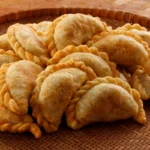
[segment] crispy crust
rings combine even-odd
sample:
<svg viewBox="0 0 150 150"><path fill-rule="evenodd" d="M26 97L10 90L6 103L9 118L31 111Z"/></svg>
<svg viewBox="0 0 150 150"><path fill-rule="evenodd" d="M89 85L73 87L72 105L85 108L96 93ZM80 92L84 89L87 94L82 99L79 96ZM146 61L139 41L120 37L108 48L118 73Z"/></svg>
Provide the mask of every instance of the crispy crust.
<svg viewBox="0 0 150 150"><path fill-rule="evenodd" d="M43 83L45 78L49 76L51 74L61 69L68 68L78 68L84 72L86 72L88 76L89 80L91 80L95 78L96 78L96 76L92 69L90 67L84 66L86 65L82 62L75 62L71 61L67 63L61 63L56 65L48 66L45 71L41 72L38 77L36 81L37 83L37 85L34 90L32 96L30 100L30 106L32 107L33 111L32 116L33 114L33 117L37 118L37 121L39 125L44 127L44 129L48 132L54 132L58 129L57 128L52 122L48 122L41 113L40 107L37 103L36 105L36 100L38 99L38 95L40 91L42 84Z"/></svg>
<svg viewBox="0 0 150 150"><path fill-rule="evenodd" d="M136 35L133 33L127 31L119 30L112 30L114 31L106 32L107 31L101 32L101 33L96 35L90 40L85 44L89 47L92 46L93 43L95 43L101 39L107 36L112 35L122 35L129 36L133 38L138 42L143 45L143 46L148 53L148 54L150 58L150 50L147 43L145 41L144 42L140 36Z"/></svg>
<svg viewBox="0 0 150 150"><path fill-rule="evenodd" d="M0 131L3 132L19 133L22 133L28 131L32 133L37 139L41 137L42 133L40 129L36 123L22 123L22 122L14 124L10 123L2 122L0 122Z"/></svg>
<svg viewBox="0 0 150 150"><path fill-rule="evenodd" d="M21 115L26 113L27 112L23 112L26 110L22 110L22 106L21 108L12 97L9 91L9 89L5 79L6 78L6 74L8 69L11 65L13 63L8 63L10 64L5 64L1 66L0 73L0 84L1 88L0 93L0 102L6 107L17 114Z"/></svg>
<svg viewBox="0 0 150 150"><path fill-rule="evenodd" d="M100 78L99 77L91 81L87 81L85 85L81 87L80 88L74 95L73 99L71 100L65 113L66 113L67 118L68 126L76 128L76 127L79 123L77 119L75 117L75 112L74 112L76 104L77 104L81 97L82 96L86 93L92 88L97 85L101 83L110 83L118 85L125 89L129 94L133 96L139 107L139 111L138 115L133 117L136 121L142 124L145 124L146 120L145 113L144 111L142 102L139 96L139 93L135 90L131 89L130 85L118 78L114 78L110 77Z"/></svg>
<svg viewBox="0 0 150 150"><path fill-rule="evenodd" d="M54 35L55 29L58 23L64 19L64 18L68 16L69 15L64 14L66 15L59 16L61 17L55 19L52 23L50 27L47 29L46 34L46 45L48 49L49 55L51 56L55 55L53 54L56 53L57 50L56 47L54 39Z"/></svg>
<svg viewBox="0 0 150 150"><path fill-rule="evenodd" d="M127 23L121 27L119 27L115 30L127 30L128 31L134 29L141 31L147 31L147 29L143 27L138 24L134 24L132 25L129 23Z"/></svg>
<svg viewBox="0 0 150 150"><path fill-rule="evenodd" d="M116 64L114 62L110 62L107 54L103 52L99 52L97 48L91 47L93 48L89 48L85 45L81 45L76 47L77 46L70 45L66 47L62 50L58 51L54 54L53 58L49 59L49 60L47 64L47 65L51 65L56 64L63 58L70 54L78 52L87 53L91 53L102 58L106 63L107 61L107 63L112 71L113 75L115 74L116 70Z"/></svg>
<svg viewBox="0 0 150 150"><path fill-rule="evenodd" d="M34 55L31 53L25 50L17 40L15 36L15 30L14 32L15 26L17 26L20 24L16 24L11 26L10 26L7 31L7 34L8 40L10 44L13 48L14 50L22 59L31 61L36 63L37 64L42 65L40 66L45 66L47 62L48 58L44 56L39 57L35 55Z"/></svg>

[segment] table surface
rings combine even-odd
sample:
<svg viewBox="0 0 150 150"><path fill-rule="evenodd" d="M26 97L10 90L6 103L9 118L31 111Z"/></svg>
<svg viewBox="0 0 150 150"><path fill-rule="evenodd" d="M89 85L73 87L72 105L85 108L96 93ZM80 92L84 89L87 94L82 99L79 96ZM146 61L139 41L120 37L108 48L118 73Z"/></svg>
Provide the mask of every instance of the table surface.
<svg viewBox="0 0 150 150"><path fill-rule="evenodd" d="M119 10L132 13L150 18L150 0L0 0L0 16L13 12L17 12L23 10L28 10L38 8L44 8L61 7L91 7L102 8L106 8L114 10Z"/></svg>

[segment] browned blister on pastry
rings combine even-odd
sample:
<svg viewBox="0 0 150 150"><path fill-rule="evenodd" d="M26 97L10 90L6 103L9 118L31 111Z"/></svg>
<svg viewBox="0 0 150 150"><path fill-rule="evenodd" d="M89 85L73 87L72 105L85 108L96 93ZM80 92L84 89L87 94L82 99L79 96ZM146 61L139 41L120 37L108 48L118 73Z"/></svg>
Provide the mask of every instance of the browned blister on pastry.
<svg viewBox="0 0 150 150"><path fill-rule="evenodd" d="M132 75L132 77L131 84L133 88L134 88L140 93L142 101L143 100L148 100L150 97L150 76L146 73L144 69L140 68L142 69L137 69Z"/></svg>
<svg viewBox="0 0 150 150"><path fill-rule="evenodd" d="M0 35L0 49L3 49L7 51L8 50L12 50L12 48L7 39L7 34L2 34L4 35Z"/></svg>
<svg viewBox="0 0 150 150"><path fill-rule="evenodd" d="M28 103L31 93L35 86L35 81L37 77L37 76L42 70L42 68L38 65L33 62L25 60L21 60L13 63L7 64L2 65L0 71L0 102L6 107L12 111L20 115L26 114L28 111Z"/></svg>
<svg viewBox="0 0 150 150"><path fill-rule="evenodd" d="M39 36L29 27L25 25L21 24L14 24L8 28L7 34L8 40L10 44L18 56L19 55L22 59L32 61L40 65L45 66L49 57L48 52L46 48L44 43L40 40Z"/></svg>
<svg viewBox="0 0 150 150"><path fill-rule="evenodd" d="M125 31L112 31L110 32L102 32L101 34L97 35L91 40L86 44L90 47L97 47L99 51L102 51L107 53L109 57L109 59L117 64L128 66L134 65L132 66L140 65L145 68L145 69L150 75L150 50L147 43L143 41L140 37L132 33Z"/></svg>
<svg viewBox="0 0 150 150"><path fill-rule="evenodd" d="M41 132L41 131L37 124L33 122L33 120L31 116L27 114L23 115L19 115L11 111L7 108L1 104L0 105L0 131L3 132L20 133L27 132L27 131L32 133L35 137L36 138L40 138L42 133Z"/></svg>
<svg viewBox="0 0 150 150"><path fill-rule="evenodd" d="M96 75L100 77L109 76L113 76L115 74L116 70L116 64L112 62L110 62L107 54L102 52L99 52L97 48L89 48L86 46L85 45L81 45L76 47L72 45L65 47L64 49L59 51L54 54L53 58L52 58L48 61L48 65L50 65L60 63L64 63L70 61L70 60L75 61L80 61L84 62L87 66L91 67L96 74Z"/></svg>
<svg viewBox="0 0 150 150"><path fill-rule="evenodd" d="M90 39L97 33L108 30L107 29L106 24L102 22L99 18L90 16L91 15L77 14L66 14L64 15L59 17L54 20L50 26L47 31L47 39L46 44L50 54L53 56L55 52L64 48L68 45L74 45L76 46L81 45L85 43Z"/></svg>
<svg viewBox="0 0 150 150"><path fill-rule="evenodd" d="M141 37L143 41L147 42L150 48L150 32L148 31L147 30L147 29L143 27L138 24L134 24L132 25L128 23L127 24L123 25L125 26L119 27L115 30L123 30L131 32Z"/></svg>
<svg viewBox="0 0 150 150"><path fill-rule="evenodd" d="M145 112L143 108L143 104L139 94L136 90L132 89L131 88L129 84L125 82L118 78L106 77L104 78L97 78L91 81L87 81L85 85L80 88L74 95L73 99L70 102L66 110L66 118L68 126L72 128L73 129L78 129L88 124L95 122L108 122L125 119L129 118L133 118L138 122L142 124L146 124L146 117Z"/></svg>
<svg viewBox="0 0 150 150"><path fill-rule="evenodd" d="M22 58L18 58L20 57L18 56L13 52L15 51L10 50L4 51L6 50L0 49L0 66L5 63L16 62L14 61L18 61Z"/></svg>
<svg viewBox="0 0 150 150"><path fill-rule="evenodd" d="M71 61L71 62L64 63L60 63L55 65L48 66L45 71L41 72L38 77L36 81L36 87L34 90L31 100L30 99L30 104L33 110L32 114L36 119L38 124L42 127L43 127L46 132L53 132L58 130L58 127L61 122L62 117L67 106L74 93L78 90L79 87L85 83L85 81L94 79L96 76L92 69L86 66L85 65L84 63L80 62L75 62Z"/></svg>

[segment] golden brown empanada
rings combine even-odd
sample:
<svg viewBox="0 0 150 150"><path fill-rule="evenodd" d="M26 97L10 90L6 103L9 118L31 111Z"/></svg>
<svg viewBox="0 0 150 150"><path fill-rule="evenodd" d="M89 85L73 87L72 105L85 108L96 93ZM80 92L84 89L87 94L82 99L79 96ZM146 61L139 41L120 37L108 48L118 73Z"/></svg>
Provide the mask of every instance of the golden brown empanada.
<svg viewBox="0 0 150 150"><path fill-rule="evenodd" d="M18 56L11 50L6 51L2 49L0 49L0 66L5 63L15 62L16 61L20 60L19 56Z"/></svg>
<svg viewBox="0 0 150 150"><path fill-rule="evenodd" d="M90 16L91 15L77 14L66 14L64 15L63 15L54 20L50 26L47 31L47 40L46 44L51 55L52 57L55 52L64 48L68 45L74 45L76 46L81 45L85 43L90 39L97 33L107 30L106 24L102 22L99 18Z"/></svg>
<svg viewBox="0 0 150 150"><path fill-rule="evenodd" d="M128 23L127 24L123 25L125 26L119 27L115 30L123 30L131 32L141 37L143 41L147 42L150 48L150 32L148 31L147 30L147 29L143 27L138 24L134 24L132 25Z"/></svg>
<svg viewBox="0 0 150 150"><path fill-rule="evenodd" d="M132 75L132 77L131 84L133 88L134 88L140 93L142 101L143 100L148 100L150 97L150 76L143 70L145 69L137 69Z"/></svg>
<svg viewBox="0 0 150 150"><path fill-rule="evenodd" d="M12 111L18 114L20 114L22 115L27 113L28 111L28 101L30 97L32 91L35 85L35 81L37 77L37 76L42 70L42 68L38 65L33 62L25 60L21 60L16 62L2 65L0 69L0 100L3 105L8 108Z"/></svg>
<svg viewBox="0 0 150 150"><path fill-rule="evenodd" d="M21 24L14 24L8 28L7 34L8 40L10 44L13 48L17 55L18 55L23 59L32 61L38 64L43 66L46 65L48 58L49 58L47 49L46 48L44 43L42 43L42 42L37 34L29 27L25 25Z"/></svg>
<svg viewBox="0 0 150 150"><path fill-rule="evenodd" d="M76 61L80 61L84 62L87 66L91 67L96 74L96 75L100 77L109 76L113 76L114 73L115 75L116 67L115 63L109 61L109 59L106 53L100 52L95 48L88 48L87 46L83 45L78 46L76 47L72 45L65 47L64 49L59 51L54 54L53 58L52 58L48 61L48 65L56 64L59 63L63 63L67 62L71 60Z"/></svg>
<svg viewBox="0 0 150 150"><path fill-rule="evenodd" d="M30 101L30 104L33 109L32 115L36 118L38 124L42 127L43 127L46 132L52 132L57 131L58 127L61 122L62 117L67 106L69 102L73 95L80 86L84 84L86 80L91 80L95 78L96 76L92 69L88 67L82 62L75 62L71 61L71 62L64 63L60 63L55 65L48 66L45 71L41 72L38 77L36 81L36 87L33 93L32 97Z"/></svg>
<svg viewBox="0 0 150 150"><path fill-rule="evenodd" d="M0 104L0 131L3 132L21 133L28 131L32 133L35 137L36 138L40 138L42 133L41 132L41 131L37 124L33 122L33 119L28 114L22 115L21 116L11 111L7 108L4 106Z"/></svg>
<svg viewBox="0 0 150 150"><path fill-rule="evenodd" d="M132 117L138 122L142 124L145 124L146 120L145 112L143 108L143 104L139 94L135 89L131 89L130 85L127 83L119 79L119 78L106 77L104 78L97 78L91 81L87 81L85 85L80 88L74 95L73 99L70 101L69 105L66 110L66 114L67 122L68 126L72 128L73 129L78 129L88 124L95 122L107 122L125 119Z"/></svg>
<svg viewBox="0 0 150 150"><path fill-rule="evenodd" d="M8 50L12 50L12 49L7 39L7 35L5 34L1 35L0 36L0 49Z"/></svg>
<svg viewBox="0 0 150 150"><path fill-rule="evenodd" d="M114 61L117 64L128 66L135 65L133 66L139 65L143 66L148 73L150 74L150 50L147 43L143 41L142 40L140 37L132 33L125 31L112 31L110 32L103 32L100 34L96 36L90 41L86 44L90 47L97 47L99 51L102 51L107 53L109 57L110 61Z"/></svg>

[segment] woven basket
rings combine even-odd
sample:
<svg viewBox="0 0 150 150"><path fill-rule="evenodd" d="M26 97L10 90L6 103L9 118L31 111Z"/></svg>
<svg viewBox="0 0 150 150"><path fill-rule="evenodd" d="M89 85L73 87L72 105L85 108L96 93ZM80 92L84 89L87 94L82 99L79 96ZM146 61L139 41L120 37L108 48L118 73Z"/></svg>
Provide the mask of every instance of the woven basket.
<svg viewBox="0 0 150 150"><path fill-rule="evenodd" d="M143 126L130 119L111 123L97 123L89 125L79 130L75 131L71 130L66 126L65 121L62 121L59 130L55 133L48 134L43 131L43 135L41 139L37 140L29 133L18 134L4 133L0 133L0 150L26 150L30 149L35 150L33 149L40 150L50 150L48 149L57 150L112 150L110 149L117 150L146 150L150 149L150 102L148 101L143 103L147 114L147 125ZM24 11L10 14L0 17L0 34L4 34L9 26L14 23L18 22L23 23L31 23L35 22L36 23L45 20L52 20L57 17L63 14L68 13L80 13L89 14L100 17L104 21L115 28L124 24L127 22L134 23L138 23L147 28L150 28L150 19L140 16L125 12L109 10L104 9L84 8L53 8L49 9L43 9Z"/></svg>

